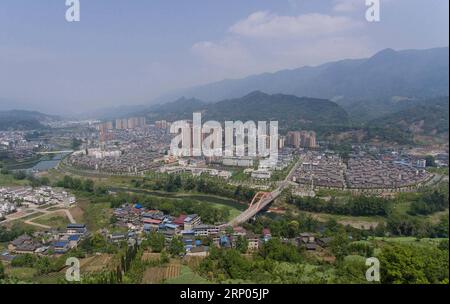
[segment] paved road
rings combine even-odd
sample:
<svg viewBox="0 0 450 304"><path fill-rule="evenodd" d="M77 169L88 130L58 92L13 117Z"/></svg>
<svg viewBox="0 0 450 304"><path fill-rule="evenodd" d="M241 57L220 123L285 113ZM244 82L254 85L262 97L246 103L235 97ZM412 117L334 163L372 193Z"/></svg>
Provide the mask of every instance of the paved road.
<svg viewBox="0 0 450 304"><path fill-rule="evenodd" d="M245 222L249 220L262 210L273 201L282 193L284 189L290 185L290 182L295 171L298 167L300 161L297 161L284 180L280 184L278 188L273 191L264 199L260 203L256 203L251 206L227 224L231 226L236 226Z"/></svg>

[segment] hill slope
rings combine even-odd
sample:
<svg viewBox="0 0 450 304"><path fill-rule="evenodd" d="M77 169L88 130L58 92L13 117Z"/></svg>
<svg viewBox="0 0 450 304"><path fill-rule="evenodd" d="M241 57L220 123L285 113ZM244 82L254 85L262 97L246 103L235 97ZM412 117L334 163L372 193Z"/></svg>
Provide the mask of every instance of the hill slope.
<svg viewBox="0 0 450 304"><path fill-rule="evenodd" d="M59 119L58 117L54 116L47 115L39 112L34 111L14 110L8 111L0 111L0 130L24 130L41 129L46 127L45 125L48 123Z"/></svg>
<svg viewBox="0 0 450 304"><path fill-rule="evenodd" d="M271 95L263 93L259 91L255 91L243 97L239 98L223 100L215 103L204 103L196 99L180 99L175 102L155 107L153 107L148 116L154 119L160 119L162 118L170 120L181 119L191 119L193 111L201 111L203 114L203 120L216 120L222 122L226 120L239 120L244 121L251 120L255 121L262 120L266 121L273 120L279 121L280 128L289 126L290 128L305 127L311 128L315 126L326 125L346 125L348 122L348 116L345 110L335 103L328 100L300 97L289 95L279 94Z"/></svg>
<svg viewBox="0 0 450 304"><path fill-rule="evenodd" d="M374 128L383 129L387 132L392 131L399 133L403 133L405 138L408 137L415 141L420 141L425 138L434 139L448 139L449 125L449 97L442 97L421 101L408 108L374 120L367 125Z"/></svg>
<svg viewBox="0 0 450 304"><path fill-rule="evenodd" d="M412 99L420 99L441 96L448 96L449 66L448 47L423 50L413 50L395 51L391 49L384 50L367 59L345 60L325 64L315 67L304 67L296 69L256 75L241 79L226 80L177 91L158 100L164 102L184 96L191 98L197 98L210 102L239 97L258 90L270 94L278 93L327 99L335 101L357 116L366 113L368 120L375 115L382 115L392 112L390 108L395 106L397 99L407 98Z"/></svg>

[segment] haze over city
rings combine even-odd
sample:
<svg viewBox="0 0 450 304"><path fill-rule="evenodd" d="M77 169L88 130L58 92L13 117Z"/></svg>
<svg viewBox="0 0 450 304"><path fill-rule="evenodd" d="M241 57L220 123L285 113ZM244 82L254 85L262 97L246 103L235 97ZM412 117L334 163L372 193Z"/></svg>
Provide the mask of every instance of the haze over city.
<svg viewBox="0 0 450 304"><path fill-rule="evenodd" d="M35 1L5 0L0 2L0 110L18 109L37 110L51 114L71 115L104 107L145 104L159 101L159 97L174 90L231 78L239 78L256 74L319 64L349 58L367 58L386 48L398 50L448 47L448 1L430 0L425 6L421 0L381 0L381 21L370 23L365 20L366 7L363 0L328 0L324 1L306 0L192 1L115 1L97 0L81 1L81 22L69 23L64 19L66 8L64 1L44 0Z"/></svg>

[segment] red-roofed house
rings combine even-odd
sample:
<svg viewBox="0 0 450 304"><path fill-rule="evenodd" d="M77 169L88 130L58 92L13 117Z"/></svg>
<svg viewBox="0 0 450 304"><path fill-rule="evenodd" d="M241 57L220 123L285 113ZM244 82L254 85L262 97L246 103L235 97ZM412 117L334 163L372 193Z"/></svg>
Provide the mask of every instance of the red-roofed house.
<svg viewBox="0 0 450 304"><path fill-rule="evenodd" d="M173 221L173 223L178 225L183 226L184 224L184 220L186 219L187 215L183 214L180 215L180 216Z"/></svg>
<svg viewBox="0 0 450 304"><path fill-rule="evenodd" d="M143 223L149 225L150 228L154 229L158 229L158 228L162 221L157 219L147 218L143 218Z"/></svg>

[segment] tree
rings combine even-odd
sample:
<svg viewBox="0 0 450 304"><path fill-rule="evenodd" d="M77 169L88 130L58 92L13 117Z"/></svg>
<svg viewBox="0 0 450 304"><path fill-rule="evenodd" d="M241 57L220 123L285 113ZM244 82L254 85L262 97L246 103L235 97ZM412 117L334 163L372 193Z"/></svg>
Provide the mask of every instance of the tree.
<svg viewBox="0 0 450 304"><path fill-rule="evenodd" d="M431 247L408 245L392 244L384 248L379 256L381 266L380 273L382 283L393 283L401 284L403 283L414 284L432 283L430 284L443 283L448 283L449 273L449 260L448 251L442 250L435 247Z"/></svg>
<svg viewBox="0 0 450 304"><path fill-rule="evenodd" d="M348 256L349 249L349 245L350 241L345 231L340 231L334 235L332 240L330 243L330 247L333 254L336 258L338 260L342 260L347 254Z"/></svg>
<svg viewBox="0 0 450 304"><path fill-rule="evenodd" d="M248 249L248 243L247 239L242 236L238 236L236 240L236 246L235 246L237 250L241 253L246 253Z"/></svg>
<svg viewBox="0 0 450 304"><path fill-rule="evenodd" d="M164 249L165 243L165 239L164 235L161 234L156 232L151 232L147 237L147 245L151 248L152 252L160 252Z"/></svg>
<svg viewBox="0 0 450 304"><path fill-rule="evenodd" d="M2 262L0 262L0 280L4 279L5 277L4 267Z"/></svg>
<svg viewBox="0 0 450 304"><path fill-rule="evenodd" d="M24 180L27 176L25 171L21 170L20 171L16 171L13 175L15 179L20 180Z"/></svg>
<svg viewBox="0 0 450 304"><path fill-rule="evenodd" d="M289 221L288 228L289 226L288 233L289 237L294 237L298 234L299 228L299 222L295 220L294 220L290 222Z"/></svg>
<svg viewBox="0 0 450 304"><path fill-rule="evenodd" d="M435 162L435 158L433 156L429 155L425 157L426 162L426 166L429 167L434 167L436 166Z"/></svg>
<svg viewBox="0 0 450 304"><path fill-rule="evenodd" d="M161 252L160 259L160 263L162 264L166 264L170 262L170 258L166 251L165 250Z"/></svg>
<svg viewBox="0 0 450 304"><path fill-rule="evenodd" d="M83 190L87 192L94 192L94 181L90 179L86 179L85 181L84 179L83 186Z"/></svg>
<svg viewBox="0 0 450 304"><path fill-rule="evenodd" d="M80 149L78 148L81 146L82 142L82 140L76 138L72 138L71 148L74 150Z"/></svg>
<svg viewBox="0 0 450 304"><path fill-rule="evenodd" d="M303 261L303 257L299 251L298 251L297 247L292 244L286 244L282 243L280 239L276 238L272 238L267 242L263 245L258 254L265 259L271 259L277 261L284 262L299 263Z"/></svg>
<svg viewBox="0 0 450 304"><path fill-rule="evenodd" d="M169 253L174 256L179 255L185 252L184 245L181 238L179 237L173 237L173 238L170 243L169 249Z"/></svg>

